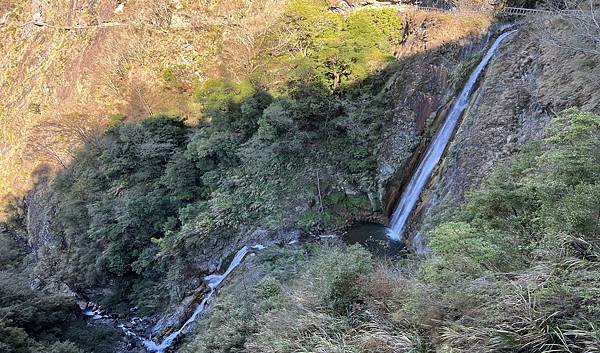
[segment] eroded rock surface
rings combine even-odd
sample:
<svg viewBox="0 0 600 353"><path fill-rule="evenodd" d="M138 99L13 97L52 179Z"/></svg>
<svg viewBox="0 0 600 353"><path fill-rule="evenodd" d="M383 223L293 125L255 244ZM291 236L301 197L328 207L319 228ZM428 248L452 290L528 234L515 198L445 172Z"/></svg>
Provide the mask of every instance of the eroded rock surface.
<svg viewBox="0 0 600 353"><path fill-rule="evenodd" d="M600 112L600 96L596 92L598 84L594 77L600 77L600 67L587 65L588 59L584 54L575 54L575 59L571 60L573 54L539 40L537 32L530 27L522 27L516 34L507 40L490 66L480 87L472 98L470 106L447 152L447 156L440 166L438 174L431 183L432 187L425 195L418 211L425 224L421 230L426 232L437 219L451 206L462 202L467 191L479 185L484 178L490 174L495 166L510 161L514 153L530 141L542 138L552 115L570 107L579 106L584 110ZM415 224L410 233L412 238L419 227Z"/></svg>

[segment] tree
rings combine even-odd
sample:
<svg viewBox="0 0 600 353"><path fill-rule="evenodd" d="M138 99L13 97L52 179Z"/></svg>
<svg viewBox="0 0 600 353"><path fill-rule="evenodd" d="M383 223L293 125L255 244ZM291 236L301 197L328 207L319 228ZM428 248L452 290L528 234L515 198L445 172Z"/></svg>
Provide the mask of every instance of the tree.
<svg viewBox="0 0 600 353"><path fill-rule="evenodd" d="M57 164L63 168L70 162L73 157L76 150L86 142L91 141L94 136L97 136L104 125L101 118L87 115L77 114L67 114L49 118L35 125L29 134L27 144L29 146L30 156L38 160L44 160L51 163Z"/></svg>
<svg viewBox="0 0 600 353"><path fill-rule="evenodd" d="M540 27L543 33L547 33L542 37L550 44L576 52L596 56L600 56L600 5L594 0L551 0L545 6L553 13L544 17ZM557 29L557 23L559 28L563 25L567 30L565 31Z"/></svg>

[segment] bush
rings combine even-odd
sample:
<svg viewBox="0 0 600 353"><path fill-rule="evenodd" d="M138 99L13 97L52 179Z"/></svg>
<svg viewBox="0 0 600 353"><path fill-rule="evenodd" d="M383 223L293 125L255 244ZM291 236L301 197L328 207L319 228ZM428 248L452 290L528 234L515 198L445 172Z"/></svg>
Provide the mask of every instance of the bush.
<svg viewBox="0 0 600 353"><path fill-rule="evenodd" d="M345 250L341 250L335 249L319 250L309 272L315 279L315 289L321 304L337 311L346 311L356 301L363 297L366 279L373 271L373 261L370 253L358 245L354 245Z"/></svg>
<svg viewBox="0 0 600 353"><path fill-rule="evenodd" d="M212 78L196 86L193 100L201 109L199 126L187 126L180 117L162 114L134 123L128 122L121 116L113 116L108 130L102 137L88 143L69 167L58 175L53 184L60 200L54 225L56 233L63 235L67 249L56 258L61 278L74 287L111 286L115 295L106 299L109 311L137 305L143 313L156 310L165 299L161 292L168 288L173 301L189 289L189 282L178 280L198 271L196 256L214 245L213 237L238 237L253 227L272 230L298 226L333 228L371 207L367 195L377 190L375 149L379 139L377 119L390 100L375 98L386 81L382 69L393 57L391 50L401 35L401 19L393 10L361 11L346 17L328 11L327 1L290 1L281 16L255 45L261 61L252 74L235 81L228 78ZM341 272L329 296L336 308L349 304L357 294L351 292L343 299L341 291L357 289L347 282L358 279ZM163 84L168 87L179 85L178 67L166 67L162 74ZM329 193L342 187L357 190L359 196L329 197ZM326 209L316 215L315 199L320 196ZM323 191L317 197L315 172L320 172L319 185ZM381 73L366 80L372 73Z"/></svg>

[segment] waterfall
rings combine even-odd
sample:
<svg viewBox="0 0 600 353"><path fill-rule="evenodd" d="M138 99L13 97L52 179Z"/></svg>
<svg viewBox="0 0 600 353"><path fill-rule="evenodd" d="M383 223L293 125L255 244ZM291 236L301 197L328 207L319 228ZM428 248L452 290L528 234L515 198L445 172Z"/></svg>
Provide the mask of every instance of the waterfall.
<svg viewBox="0 0 600 353"><path fill-rule="evenodd" d="M163 353L166 349L172 345L174 340L181 334L182 334L191 323L195 322L199 315L204 311L207 304L213 296L217 288L242 261L245 257L252 249L261 250L265 248L263 245L255 245L251 247L245 246L237 252L231 263L223 274L214 274L204 277L204 279L210 288L210 292L206 295L197 307L191 317L183 324L181 328L173 332L166 337L159 343L154 342L151 337L142 341L149 352Z"/></svg>
<svg viewBox="0 0 600 353"><path fill-rule="evenodd" d="M435 135L428 147L425 154L404 190L396 206L391 219L391 224L388 234L391 239L399 241L405 229L410 216L418 201L421 193L425 187L435 167L440 160L454 132L456 126L462 114L468 106L469 99L475 88L478 78L484 70L502 42L515 30L501 34L496 40L487 52L479 64L471 74L468 80L450 111L447 115L443 124Z"/></svg>

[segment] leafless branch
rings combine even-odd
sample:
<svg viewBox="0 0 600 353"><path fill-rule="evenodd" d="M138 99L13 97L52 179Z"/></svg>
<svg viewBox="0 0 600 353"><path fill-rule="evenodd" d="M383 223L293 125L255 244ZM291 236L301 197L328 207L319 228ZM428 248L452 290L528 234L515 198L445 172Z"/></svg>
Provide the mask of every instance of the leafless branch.
<svg viewBox="0 0 600 353"><path fill-rule="evenodd" d="M541 22L543 35L540 37L543 41L555 46L573 51L574 52L597 56L600 56L600 8L596 2L598 0L555 0L549 2L546 6L551 10L551 14L544 17Z"/></svg>

